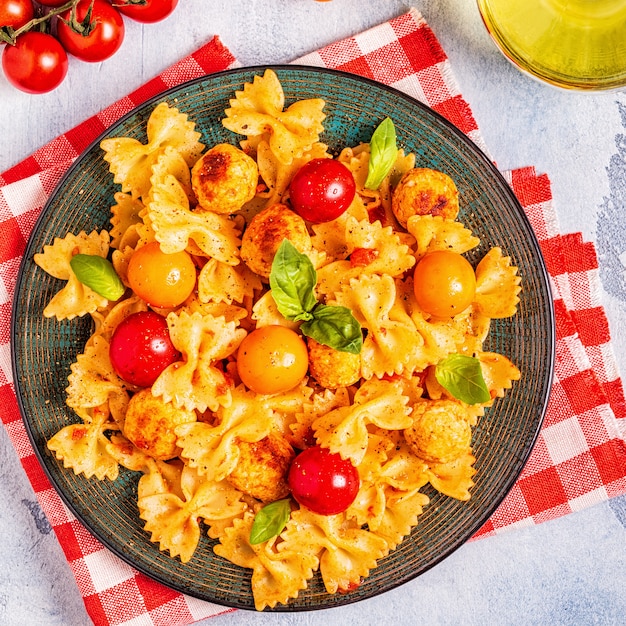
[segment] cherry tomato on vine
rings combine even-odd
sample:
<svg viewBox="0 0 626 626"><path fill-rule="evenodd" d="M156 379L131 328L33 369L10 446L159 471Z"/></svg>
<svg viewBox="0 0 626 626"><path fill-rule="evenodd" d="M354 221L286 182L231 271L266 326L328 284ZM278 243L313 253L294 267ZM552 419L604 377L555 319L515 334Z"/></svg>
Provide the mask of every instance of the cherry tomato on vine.
<svg viewBox="0 0 626 626"><path fill-rule="evenodd" d="M112 367L121 379L129 383L141 387L150 387L166 367L180 359L181 355L171 342L168 326L165 318L153 311L145 311L131 314L118 325L113 334L110 342L109 355Z"/></svg>
<svg viewBox="0 0 626 626"><path fill-rule="evenodd" d="M196 284L196 268L190 255L184 251L171 254L167 254L162 251L158 242L152 242L136 250L130 258L128 269L128 281L130 286L137 295L154 307L169 308L180 305L191 295Z"/></svg>
<svg viewBox="0 0 626 626"><path fill-rule="evenodd" d="M61 43L67 52L85 62L100 62L112 56L120 47L124 38L125 28L122 16L107 0L80 0L75 9L76 20L79 28L84 28L83 32L79 32L66 22L71 21L71 9L60 14L57 24L57 35ZM93 5L90 21L85 21L88 10Z"/></svg>
<svg viewBox="0 0 626 626"><path fill-rule="evenodd" d="M0 28L7 26L11 27L16 30L34 18L34 8L31 0L5 0L0 3Z"/></svg>
<svg viewBox="0 0 626 626"><path fill-rule="evenodd" d="M323 515L333 515L345 511L352 503L356 497L360 486L360 480L357 468L348 459L344 459L339 455L319 446L313 446L300 453L291 464L288 474L288 483L297 502L314 512Z"/></svg>
<svg viewBox="0 0 626 626"><path fill-rule="evenodd" d="M67 73L68 65L67 55L62 45L51 35L35 31L28 31L19 36L14 45L6 44L2 54L2 67L8 81L17 88L28 93L44 93L55 89L64 79Z"/></svg>
<svg viewBox="0 0 626 626"><path fill-rule="evenodd" d="M355 195L356 187L353 175L347 167L340 162L330 158L320 158L311 160L298 170L291 181L289 189L290 200L294 211L304 219L313 223L321 223L336 219L349 207Z"/></svg>
<svg viewBox="0 0 626 626"><path fill-rule="evenodd" d="M254 392L267 395L287 391L297 386L304 377L308 369L308 351L305 343L298 333L286 327L275 325L271 325L256 329L246 336L239 347L237 358L237 371L243 383Z"/></svg>
<svg viewBox="0 0 626 626"><path fill-rule="evenodd" d="M469 261L459 254L448 250L438 250L426 254L418 263L414 271L414 292L418 305L426 312L437 317L451 317L464 311L472 302L474 298L476 285L475 273Z"/></svg>
<svg viewBox="0 0 626 626"><path fill-rule="evenodd" d="M112 3L121 13L134 20L143 23L151 23L159 21L165 18L171 14L178 4L178 0L147 0L142 4L136 0L116 0Z"/></svg>

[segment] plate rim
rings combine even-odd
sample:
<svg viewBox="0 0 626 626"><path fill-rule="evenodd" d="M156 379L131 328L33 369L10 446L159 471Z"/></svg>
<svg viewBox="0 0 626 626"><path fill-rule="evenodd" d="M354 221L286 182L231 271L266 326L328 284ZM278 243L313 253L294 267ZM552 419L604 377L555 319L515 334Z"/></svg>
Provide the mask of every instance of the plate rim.
<svg viewBox="0 0 626 626"><path fill-rule="evenodd" d="M296 612L329 609L366 600L401 586L417 578L443 561L468 541L487 521L510 492L527 462L543 426L553 386L556 354L556 326L553 295L546 263L536 234L519 200L506 179L494 163L472 139L441 114L428 105L396 88L367 77L336 69L296 64L264 64L233 68L197 77L166 89L149 97L115 120L85 147L63 174L48 197L32 227L18 269L11 306L10 346L13 383L20 415L36 458L56 493L78 521L99 542L128 565L155 581L177 592L222 606L256 612L252 607L237 602L229 603L214 599L172 583L143 565L135 562L107 538L94 529L89 521L84 519L47 466L43 453L36 444L36 438L29 420L22 395L24 391L13 344L18 333L17 296L22 291L25 265L31 261L35 236L47 218L58 192L81 165L82 158L110 134L112 128L123 123L141 110L151 106L186 88L211 79L231 75L256 75L270 69L278 72L295 70L317 74L333 75L338 79L345 79L384 91L419 108L428 115L433 117L450 132L488 169L518 213L518 218L526 224L529 236L527 243L531 245L540 271L539 281L545 290L546 337L551 342L548 354L549 366L542 395L540 417L526 447L518 458L516 471L510 473L501 493L481 513L465 535L457 538L424 568L409 574L389 588L358 597L345 594L340 601L332 604L319 603L314 605L279 604L272 608L266 607L263 612Z"/></svg>

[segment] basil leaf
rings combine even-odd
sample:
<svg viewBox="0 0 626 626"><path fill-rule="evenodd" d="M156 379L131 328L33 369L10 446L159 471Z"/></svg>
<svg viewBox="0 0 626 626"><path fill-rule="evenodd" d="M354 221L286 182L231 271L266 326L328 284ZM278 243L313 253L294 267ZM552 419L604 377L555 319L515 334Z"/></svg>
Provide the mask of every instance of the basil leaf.
<svg viewBox="0 0 626 626"><path fill-rule="evenodd" d="M370 157L368 167L368 175L365 184L365 188L375 190L378 188L393 166L397 158L398 149L397 148L395 127L391 119L386 117L375 130L370 141Z"/></svg>
<svg viewBox="0 0 626 626"><path fill-rule="evenodd" d="M289 240L284 238L273 260L270 276L270 282L271 292L280 313L288 320L299 321L312 319L311 311L317 303L314 290L317 280L317 275L314 267L307 255L300 253Z"/></svg>
<svg viewBox="0 0 626 626"><path fill-rule="evenodd" d="M124 294L125 288L123 284L110 261L98 255L76 254L70 261L70 265L74 273L80 282L90 288L95 292L111 301L116 301Z"/></svg>
<svg viewBox="0 0 626 626"><path fill-rule="evenodd" d="M256 513L250 533L250 544L255 545L266 541L280 534L289 520L291 508L289 499L283 499L271 503L265 506Z"/></svg>
<svg viewBox="0 0 626 626"><path fill-rule="evenodd" d="M456 398L468 404L474 404L488 402L491 398L482 374L480 361L473 357L456 353L450 355L438 363L435 369L435 375L438 382Z"/></svg>
<svg viewBox="0 0 626 626"><path fill-rule="evenodd" d="M360 354L363 338L360 324L354 317L350 309L342 306L331 306L320 304L313 310L313 319L304 323L300 328L304 335L312 338L318 342L340 351L348 352L354 354Z"/></svg>

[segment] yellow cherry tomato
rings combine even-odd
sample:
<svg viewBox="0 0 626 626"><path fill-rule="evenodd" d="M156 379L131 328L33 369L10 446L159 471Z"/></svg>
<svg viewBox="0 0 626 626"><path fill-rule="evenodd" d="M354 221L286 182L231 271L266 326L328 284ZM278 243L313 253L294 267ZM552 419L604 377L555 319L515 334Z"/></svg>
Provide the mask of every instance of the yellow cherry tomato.
<svg viewBox="0 0 626 626"><path fill-rule="evenodd" d="M475 273L470 263L460 254L446 250L438 250L426 254L418 263L414 271L414 291L417 302L422 310L436 317L446 318L454 316L462 312L473 302L475 293L476 283Z"/></svg>
<svg viewBox="0 0 626 626"><path fill-rule="evenodd" d="M196 268L191 257L187 252L183 251L177 253L167 254L162 251L158 242L152 242L140 248L131 255L128 267L128 282L133 291L141 298L153 306L163 308L171 308L182 304L194 290L196 283Z"/></svg>
<svg viewBox="0 0 626 626"><path fill-rule="evenodd" d="M240 345L237 357L237 371L242 381L248 388L257 393L267 395L288 391L298 385L306 375L308 368L308 354L306 344L299 334L288 328L276 324L256 329L246 336Z"/></svg>

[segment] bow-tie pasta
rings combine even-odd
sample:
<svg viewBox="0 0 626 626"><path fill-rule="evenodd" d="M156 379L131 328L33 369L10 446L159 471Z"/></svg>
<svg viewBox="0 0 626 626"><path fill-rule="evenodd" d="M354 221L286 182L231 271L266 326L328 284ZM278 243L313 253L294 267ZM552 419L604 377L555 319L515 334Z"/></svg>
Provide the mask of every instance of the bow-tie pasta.
<svg viewBox="0 0 626 626"><path fill-rule="evenodd" d="M477 476L472 445L473 431L488 409L522 376L512 361L486 348L492 319L515 315L521 281L513 261L497 246L480 254L481 241L458 219L464 200L449 175L419 165L418 156L398 148L391 167L375 190L366 186L374 142L340 147L337 159L354 180L355 194L340 217L313 225L295 210L289 187L294 176L308 161L333 159L329 146L321 142L325 101L316 98L287 104L276 73L269 70L235 93L221 123L239 137L239 144L220 143L205 150L192 120L163 101L149 115L145 142L130 136L102 140L103 157L120 188L111 199L110 229L59 237L35 256L35 263L64 284L44 309L45 316L62 320L89 315L93 331L69 370L66 403L76 416L47 443L63 466L88 478L114 481L122 473L137 474L137 515L153 543L184 566L198 550L207 551L251 571L251 590L257 610L290 603L319 575L328 593L349 593L412 532L429 503L426 487L462 501L469 499ZM355 473L355 496L340 512L326 515L299 501L289 473L307 449L335 456ZM252 383L239 369L250 340L277 327L306 348L307 367L291 388L277 393ZM443 314L420 298L416 267L442 251L469 266L471 289L466 304ZM158 331L141 326L125 346L135 368L156 367L153 378L135 380L132 368L120 370L111 347L137 315L157 325L168 359L142 356L144 337ZM125 291L114 303L80 281L70 263L76 253L109 259ZM481 398L463 397L439 375L449 359L468 359L485 384ZM271 359L252 374L260 379L282 363L278 345L265 348ZM183 275L193 289L172 300L158 297ZM282 513L283 523L259 538L257 528L273 524L270 506ZM356 327L356 339L347 347L336 340ZM140 294L138 271L144 271L151 288ZM178 256L186 261L165 272L164 265ZM476 269L460 256L469 252Z"/></svg>
<svg viewBox="0 0 626 626"><path fill-rule="evenodd" d="M151 184L152 168L167 147L173 148L181 154L188 166L193 166L205 146L199 142L200 133L195 130L195 124L188 120L187 115L163 102L156 106L148 120L146 128L147 142L142 144L138 139L127 137L119 137L103 140L100 144L105 153L104 158L109 164L109 168L114 177L114 182L120 184L123 192L129 193L134 197L145 198L150 190Z"/></svg>

